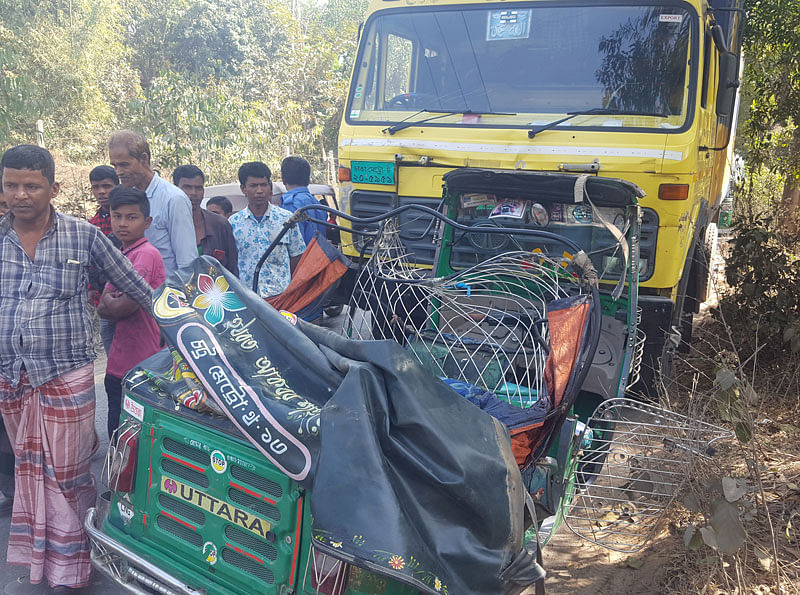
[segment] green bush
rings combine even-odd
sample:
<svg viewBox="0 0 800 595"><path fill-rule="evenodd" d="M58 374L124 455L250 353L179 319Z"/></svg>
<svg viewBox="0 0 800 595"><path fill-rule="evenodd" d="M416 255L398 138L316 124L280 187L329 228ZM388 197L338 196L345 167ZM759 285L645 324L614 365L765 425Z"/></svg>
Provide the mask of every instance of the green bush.
<svg viewBox="0 0 800 595"><path fill-rule="evenodd" d="M734 222L725 271L729 290L720 301L717 315L722 316L733 334L735 342L750 352L759 351L759 359L764 363L775 360L787 351L797 352L800 348L800 261L796 255L797 239L788 237L781 233L775 221L770 216L755 215L740 218Z"/></svg>

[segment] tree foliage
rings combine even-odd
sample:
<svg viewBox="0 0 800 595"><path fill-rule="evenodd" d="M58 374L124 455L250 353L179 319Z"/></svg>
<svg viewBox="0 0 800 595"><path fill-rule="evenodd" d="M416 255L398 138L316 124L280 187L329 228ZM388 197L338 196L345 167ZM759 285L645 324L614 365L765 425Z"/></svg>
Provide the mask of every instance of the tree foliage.
<svg viewBox="0 0 800 595"><path fill-rule="evenodd" d="M796 256L797 241L778 232L768 217L758 216L749 219L742 218L735 224L725 271L730 290L720 302L727 321L735 331L740 342L753 344L741 345L754 351L760 350L760 360L770 361L781 355L785 348L791 347L794 351L798 343L786 345L783 340L786 336L800 338L800 261Z"/></svg>
<svg viewBox="0 0 800 595"><path fill-rule="evenodd" d="M0 0L0 145L35 141L35 121L41 118L45 123L47 145L76 163L105 161L104 146L109 132L124 126L140 130L151 140L155 162L164 172L181 163L195 162L208 172L210 181L229 182L241 161L259 159L273 166L288 152L306 156L320 175L323 152L335 149L336 133L355 46L356 28L366 9L366 0L338 0L305 6L285 0L142 0L121 3L111 0Z"/></svg>
<svg viewBox="0 0 800 595"><path fill-rule="evenodd" d="M0 14L4 15L0 28L0 47L4 57L0 71L0 93L11 100L0 108L0 142L7 144L23 141L31 142L37 119L44 119L48 141L79 158L97 151L98 137L114 126L126 103L138 90L133 72L127 64L128 49L124 44L120 22L122 14L115 0L73 0L70 11L62 8L58 2L26 3L14 10L0 4Z"/></svg>
<svg viewBox="0 0 800 595"><path fill-rule="evenodd" d="M752 158L760 160L763 154L759 151L769 141L776 126L800 124L800 4L795 0L747 0L748 16L745 39L746 75L750 87L754 89L747 126Z"/></svg>
<svg viewBox="0 0 800 595"><path fill-rule="evenodd" d="M750 100L748 118L744 129L746 144L746 156L753 169L764 165L784 179L782 225L790 232L795 233L800 230L800 182L800 81L800 3L795 0L745 0L748 18L745 39L745 71L746 95Z"/></svg>

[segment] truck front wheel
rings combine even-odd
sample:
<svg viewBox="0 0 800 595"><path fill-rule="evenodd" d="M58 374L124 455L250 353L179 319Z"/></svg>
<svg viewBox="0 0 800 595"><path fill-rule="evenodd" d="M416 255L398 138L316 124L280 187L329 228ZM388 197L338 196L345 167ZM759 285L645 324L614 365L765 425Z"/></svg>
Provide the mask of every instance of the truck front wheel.
<svg viewBox="0 0 800 595"><path fill-rule="evenodd" d="M718 248L718 228L716 224L710 222L702 234L702 241L698 242L692 260L692 271L686 293L686 298L684 306L684 312L699 313L701 304L709 299L712 293L714 270L714 261L717 256Z"/></svg>

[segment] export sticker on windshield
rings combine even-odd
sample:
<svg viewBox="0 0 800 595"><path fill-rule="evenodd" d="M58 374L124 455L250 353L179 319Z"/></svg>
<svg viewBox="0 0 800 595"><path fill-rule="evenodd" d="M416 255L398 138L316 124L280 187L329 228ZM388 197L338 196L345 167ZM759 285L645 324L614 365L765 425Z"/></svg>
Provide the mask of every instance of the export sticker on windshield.
<svg viewBox="0 0 800 595"><path fill-rule="evenodd" d="M351 180L355 183L362 183L386 185L393 185L395 182L395 162L362 161L351 161Z"/></svg>
<svg viewBox="0 0 800 595"><path fill-rule="evenodd" d="M524 10L514 9L516 10L505 9L488 11L486 41L505 40L526 39L530 36L531 14L531 9Z"/></svg>
<svg viewBox="0 0 800 595"><path fill-rule="evenodd" d="M678 24L682 22L684 16L680 14L660 14L659 17L659 22L676 23Z"/></svg>

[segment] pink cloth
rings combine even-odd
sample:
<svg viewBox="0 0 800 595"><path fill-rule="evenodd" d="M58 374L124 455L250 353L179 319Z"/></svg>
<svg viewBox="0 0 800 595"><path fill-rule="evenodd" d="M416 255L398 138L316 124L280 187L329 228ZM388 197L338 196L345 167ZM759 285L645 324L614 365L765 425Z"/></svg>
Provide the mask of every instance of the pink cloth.
<svg viewBox="0 0 800 595"><path fill-rule="evenodd" d="M151 313L139 308L129 317L117 321L112 344L108 356L106 374L121 378L134 366L160 350L160 331ZM131 262L135 270L155 289L165 281L166 277L163 260L158 250L144 239L140 243L123 252ZM105 289L113 288L109 283Z"/></svg>
<svg viewBox="0 0 800 595"><path fill-rule="evenodd" d="M0 376L0 408L16 458L16 486L8 545L8 563L30 567L30 583L40 583L43 577L52 585L79 587L87 585L91 576L90 545L82 524L88 508L95 505L96 489L90 469L91 458L98 446L94 424L95 400L93 364L87 364L33 388L24 370L16 388Z"/></svg>

